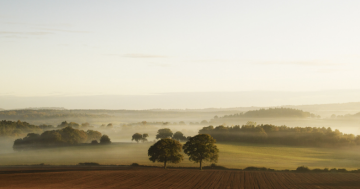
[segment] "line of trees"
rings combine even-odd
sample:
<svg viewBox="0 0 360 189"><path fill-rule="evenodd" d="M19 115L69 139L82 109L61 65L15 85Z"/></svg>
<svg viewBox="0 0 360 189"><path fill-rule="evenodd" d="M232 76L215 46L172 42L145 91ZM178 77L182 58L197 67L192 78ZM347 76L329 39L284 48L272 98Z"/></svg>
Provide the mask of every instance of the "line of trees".
<svg viewBox="0 0 360 189"><path fill-rule="evenodd" d="M26 122L16 121L17 122L11 121L2 120L0 123L0 136L12 136L17 137L29 133L40 133L43 131L40 127L33 125L30 124Z"/></svg>
<svg viewBox="0 0 360 189"><path fill-rule="evenodd" d="M216 145L215 146L216 140L208 134L200 134L193 137L190 137L188 141L183 145L177 140L172 139L168 138L163 138L150 147L148 151L148 156L150 156L149 160L153 162L164 162L164 168L166 168L168 162L173 163L179 163L183 160L183 156L181 153L183 148L185 154L189 155L189 160L196 163L200 163L200 171L202 168L202 163L205 161L214 162L216 163L218 159L218 153L219 151Z"/></svg>
<svg viewBox="0 0 360 189"><path fill-rule="evenodd" d="M211 126L205 127L199 130L199 134L209 134L219 141L243 142L252 143L277 144L285 145L298 146L321 147L331 147L355 145L360 145L360 136L355 136L352 134L343 134L338 130L332 131L331 127L327 128L323 127L298 127L276 126L269 124L265 124L257 125L253 122L249 122L245 125L239 126L240 125L226 127L221 125L216 127Z"/></svg>
<svg viewBox="0 0 360 189"><path fill-rule="evenodd" d="M289 108L285 108L281 107L282 108L274 108L264 109L254 110L248 111L244 113L244 112L239 113L230 115L226 115L222 117L217 117L217 116L212 120L210 121L215 121L216 119L220 119L241 118L276 118L280 117L287 118L320 118L320 116L301 110Z"/></svg>
<svg viewBox="0 0 360 189"><path fill-rule="evenodd" d="M91 142L93 144L99 140L101 144L107 144L111 143L109 136L103 135L97 131L91 130L85 131L72 128L73 127L69 127L69 126L59 130L44 131L42 134L32 133L27 134L27 136L23 138L20 138L14 141L13 150L19 150L37 148L42 147L65 146L74 145L82 143L87 143Z"/></svg>
<svg viewBox="0 0 360 189"><path fill-rule="evenodd" d="M73 122L62 121L56 128L52 125L50 125L42 124L38 126L30 124L27 122L23 122L19 120L17 121L11 121L4 120L0 121L0 136L15 137L22 137L29 133L35 133L39 134L43 132L44 131L56 129L62 129L66 127L71 127L75 129L92 129L95 127L90 125L88 122L80 124Z"/></svg>
<svg viewBox="0 0 360 189"><path fill-rule="evenodd" d="M75 122L70 122L64 121L60 123L57 127L59 129L61 129L67 127L71 127L77 129L92 129L95 127L93 126L89 126L91 125L87 122L80 124L79 124ZM112 127L112 124L111 125Z"/></svg>

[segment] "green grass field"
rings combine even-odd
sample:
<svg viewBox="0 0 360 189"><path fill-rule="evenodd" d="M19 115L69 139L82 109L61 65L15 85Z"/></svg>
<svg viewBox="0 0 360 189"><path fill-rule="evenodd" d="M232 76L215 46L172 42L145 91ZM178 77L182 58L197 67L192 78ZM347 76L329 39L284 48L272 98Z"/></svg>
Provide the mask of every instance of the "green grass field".
<svg viewBox="0 0 360 189"><path fill-rule="evenodd" d="M217 145L220 151L218 165L224 166L228 168L235 168L242 169L249 166L254 166L271 168L276 169L295 169L299 166L304 165L310 168L344 168L351 170L360 168L360 148L333 149L325 148L315 148L295 147L268 145L245 144L229 143L218 143ZM20 152L15 152L0 154L0 165L27 165L44 163L54 165L74 165L83 162L96 162L102 164L129 165L132 163L138 163L141 165L149 165L162 166L162 163L153 163L148 160L147 153L148 148L154 143L115 143L110 145L82 146L65 147L57 148L33 150ZM187 156L184 154L184 161L178 164L169 164L169 166L180 167L196 167L199 165L188 161ZM209 165L210 163L204 164Z"/></svg>

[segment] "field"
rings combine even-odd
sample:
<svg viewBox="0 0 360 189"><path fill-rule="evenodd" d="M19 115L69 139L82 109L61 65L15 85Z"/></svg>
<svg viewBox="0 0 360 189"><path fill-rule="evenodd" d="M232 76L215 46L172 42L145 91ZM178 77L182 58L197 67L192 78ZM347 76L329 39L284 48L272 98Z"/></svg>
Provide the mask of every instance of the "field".
<svg viewBox="0 0 360 189"><path fill-rule="evenodd" d="M224 189L229 188L274 188L278 189L287 188L349 188L358 188L360 185L360 174L354 173L304 173L282 172L241 171L233 170L207 170L201 171L193 169L169 169L138 167L101 167L97 168L91 167L79 167L74 166L70 167L52 167L38 168L34 167L4 168L0 170L0 188L103 188L146 188L150 189L155 188L205 188L220 188Z"/></svg>
<svg viewBox="0 0 360 189"><path fill-rule="evenodd" d="M360 148L335 149L323 148L313 148L265 145L227 143L218 143L217 145L220 151L218 165L224 166L230 168L243 169L250 166L266 167L278 170L288 169L293 170L302 165L308 166L310 168L345 168L348 170L356 170L360 168ZM46 149L33 150L18 152L9 152L0 154L0 165L30 165L43 163L49 165L75 165L81 162L95 162L104 165L129 165L133 163L138 163L141 165L162 166L162 163L153 163L148 160L147 151L152 143L114 143L110 145L99 145L93 146L89 145ZM184 154L184 161L178 164L169 164L169 166L178 167L196 167L199 165L188 161L187 156ZM206 162L205 166L210 164Z"/></svg>

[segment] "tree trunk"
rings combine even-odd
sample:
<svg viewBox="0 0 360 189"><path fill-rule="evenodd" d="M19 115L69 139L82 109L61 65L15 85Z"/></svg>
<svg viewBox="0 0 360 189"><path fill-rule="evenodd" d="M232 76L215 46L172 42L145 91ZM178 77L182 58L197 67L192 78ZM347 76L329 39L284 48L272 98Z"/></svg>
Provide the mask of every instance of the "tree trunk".
<svg viewBox="0 0 360 189"><path fill-rule="evenodd" d="M200 162L200 170L202 170L202 159Z"/></svg>
<svg viewBox="0 0 360 189"><path fill-rule="evenodd" d="M164 169L166 169L166 161L164 161Z"/></svg>

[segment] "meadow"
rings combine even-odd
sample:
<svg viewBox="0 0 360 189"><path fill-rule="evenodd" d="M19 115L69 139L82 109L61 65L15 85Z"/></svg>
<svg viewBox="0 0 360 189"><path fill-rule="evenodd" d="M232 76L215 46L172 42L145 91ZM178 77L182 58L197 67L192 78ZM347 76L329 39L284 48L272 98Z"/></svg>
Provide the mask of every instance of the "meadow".
<svg viewBox="0 0 360 189"><path fill-rule="evenodd" d="M274 145L262 145L238 143L216 143L220 151L217 165L224 166L228 168L243 169L250 166L265 167L280 170L288 169L293 170L302 165L308 166L310 168L344 168L348 170L360 169L360 148L356 147L348 148L320 148L294 147ZM85 145L65 147L52 148L32 150L17 152L11 152L0 154L0 165L33 165L43 163L47 165L75 165L81 162L94 162L106 165L129 165L133 163L137 163L141 165L156 166L162 166L162 163L153 163L148 160L147 151L149 147L153 144L152 142L144 143L119 143L121 142L108 145ZM198 167L198 164L189 161L186 155L184 155L184 161L178 164L169 164L169 166L178 167ZM205 162L205 166L211 164Z"/></svg>

